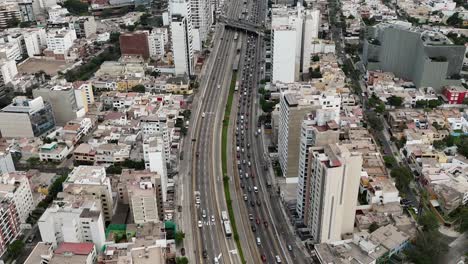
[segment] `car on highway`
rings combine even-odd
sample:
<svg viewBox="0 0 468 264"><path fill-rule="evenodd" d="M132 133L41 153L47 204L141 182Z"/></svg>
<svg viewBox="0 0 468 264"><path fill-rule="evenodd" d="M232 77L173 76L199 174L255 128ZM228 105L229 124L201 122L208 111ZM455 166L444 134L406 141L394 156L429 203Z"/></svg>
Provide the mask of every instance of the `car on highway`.
<svg viewBox="0 0 468 264"><path fill-rule="evenodd" d="M280 256L276 255L275 257L276 261L276 263L281 263L281 259Z"/></svg>
<svg viewBox="0 0 468 264"><path fill-rule="evenodd" d="M254 186L253 188L255 193L258 193L258 189L257 186Z"/></svg>
<svg viewBox="0 0 468 264"><path fill-rule="evenodd" d="M206 117L205 116L205 112L202 113L202 118Z"/></svg>
<svg viewBox="0 0 468 264"><path fill-rule="evenodd" d="M248 199L248 198L247 194L244 194L244 201L247 201Z"/></svg>
<svg viewBox="0 0 468 264"><path fill-rule="evenodd" d="M268 227L268 222L266 220L263 222L265 227Z"/></svg>
<svg viewBox="0 0 468 264"><path fill-rule="evenodd" d="M242 184L240 185L243 190L245 187L244 183L240 183Z"/></svg>
<svg viewBox="0 0 468 264"><path fill-rule="evenodd" d="M206 211L204 210L202 210L202 217L205 218L206 218Z"/></svg>
<svg viewBox="0 0 468 264"><path fill-rule="evenodd" d="M260 225L260 219L258 218L256 218L256 224L259 225Z"/></svg>
<svg viewBox="0 0 468 264"><path fill-rule="evenodd" d="M254 220L254 218L252 214L249 214L249 220L252 221Z"/></svg>
<svg viewBox="0 0 468 264"><path fill-rule="evenodd" d="M202 226L202 221L199 220L198 223L198 227L201 228Z"/></svg>
<svg viewBox="0 0 468 264"><path fill-rule="evenodd" d="M245 173L245 177L248 178L249 178L249 174L247 173Z"/></svg>
<svg viewBox="0 0 468 264"><path fill-rule="evenodd" d="M215 222L215 216L213 214L211 217L211 221L214 222Z"/></svg>
<svg viewBox="0 0 468 264"><path fill-rule="evenodd" d="M263 253L261 256L262 261L265 262L267 261L267 259L265 255Z"/></svg>
<svg viewBox="0 0 468 264"><path fill-rule="evenodd" d="M257 245L260 246L261 245L261 241L260 237L257 237L256 240Z"/></svg>
<svg viewBox="0 0 468 264"><path fill-rule="evenodd" d="M252 190L252 189L249 185L248 190L250 193Z"/></svg>
<svg viewBox="0 0 468 264"><path fill-rule="evenodd" d="M255 206L255 202L252 200L251 199L250 204L253 208Z"/></svg>
<svg viewBox="0 0 468 264"><path fill-rule="evenodd" d="M204 249L202 253L203 258L207 258L208 254L206 249Z"/></svg>
<svg viewBox="0 0 468 264"><path fill-rule="evenodd" d="M260 200L257 200L256 202L259 207L261 204Z"/></svg>
<svg viewBox="0 0 468 264"><path fill-rule="evenodd" d="M249 168L251 166L251 162L249 160L248 164Z"/></svg>
<svg viewBox="0 0 468 264"><path fill-rule="evenodd" d="M251 227L251 228L253 232L256 232L256 228L253 224Z"/></svg>
<svg viewBox="0 0 468 264"><path fill-rule="evenodd" d="M287 247L289 251L292 251L292 247L289 243L287 246Z"/></svg>

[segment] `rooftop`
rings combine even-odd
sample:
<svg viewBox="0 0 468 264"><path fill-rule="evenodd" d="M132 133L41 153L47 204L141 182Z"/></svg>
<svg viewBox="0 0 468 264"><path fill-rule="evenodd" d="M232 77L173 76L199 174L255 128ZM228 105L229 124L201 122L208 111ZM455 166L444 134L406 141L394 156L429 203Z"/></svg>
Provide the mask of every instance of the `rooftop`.
<svg viewBox="0 0 468 264"><path fill-rule="evenodd" d="M55 254L59 254L72 253L76 255L87 255L91 253L94 249L94 244L89 242L78 243L62 242L54 252Z"/></svg>

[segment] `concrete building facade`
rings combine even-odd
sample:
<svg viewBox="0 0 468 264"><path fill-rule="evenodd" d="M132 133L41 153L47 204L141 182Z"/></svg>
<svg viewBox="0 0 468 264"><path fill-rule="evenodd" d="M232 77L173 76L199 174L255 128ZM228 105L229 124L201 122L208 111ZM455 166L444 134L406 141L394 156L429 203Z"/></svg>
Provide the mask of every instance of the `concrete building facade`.
<svg viewBox="0 0 468 264"><path fill-rule="evenodd" d="M19 96L14 98L11 104L0 110L0 131L4 137L38 137L52 130L55 126L55 120L51 105L43 100L41 96L33 99L27 99L29 98Z"/></svg>
<svg viewBox="0 0 468 264"><path fill-rule="evenodd" d="M411 27L411 23L399 21L391 22L381 23L368 29L367 36L364 41L363 50L364 61L368 70L381 70L387 72L392 72L398 77L407 79L413 81L417 88L426 87L431 87L440 93L444 86L453 85L461 85L459 74L462 68L465 51L465 46L453 45L451 41L444 35L440 32Z"/></svg>
<svg viewBox="0 0 468 264"><path fill-rule="evenodd" d="M78 106L76 101L74 89L70 86L65 86L67 87L57 85L52 87L45 87L33 90L33 97L36 98L41 97L45 101L51 104L55 119L58 126L63 126L69 121L77 118L80 110Z"/></svg>
<svg viewBox="0 0 468 264"><path fill-rule="evenodd" d="M307 218L307 226L310 230L314 243L320 243L338 241L342 239L342 235L353 232L360 177L362 168L362 156L358 153L350 152L346 147L335 144L331 144L323 147L313 147L309 149L310 155L309 163L310 171L310 199L309 206L305 214Z"/></svg>

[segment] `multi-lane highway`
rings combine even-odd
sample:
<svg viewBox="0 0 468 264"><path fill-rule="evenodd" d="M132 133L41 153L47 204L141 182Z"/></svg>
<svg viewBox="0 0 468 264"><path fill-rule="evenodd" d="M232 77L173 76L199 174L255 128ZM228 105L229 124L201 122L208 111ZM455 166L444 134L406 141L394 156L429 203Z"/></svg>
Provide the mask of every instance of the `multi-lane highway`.
<svg viewBox="0 0 468 264"><path fill-rule="evenodd" d="M221 218L221 211L227 211L224 195L221 162L221 134L223 114L232 73L232 66L236 56L237 41L234 37L237 33L226 30L220 24L215 30L213 43L214 47L200 78L200 93L195 97L189 132L189 138L186 142L184 148L187 158L180 171L183 192L181 200L183 217L181 221L182 229L187 233L185 246L189 259L197 263L241 263L233 238L226 237ZM241 0L230 2L225 11L226 16L231 17L240 12Z"/></svg>
<svg viewBox="0 0 468 264"><path fill-rule="evenodd" d="M247 263L276 263L279 259L285 263L290 263L291 259L286 248L286 244L275 226L275 221L279 218L273 216L270 195L272 191L267 184L267 172L264 168L263 146L258 132L256 111L258 107L256 95L259 81L263 72L263 57L264 47L263 38L256 35L227 30L219 24L215 32L211 54L202 71L200 81L200 90L194 101L188 140L184 145L184 152L187 157L180 169L182 192L181 202L183 206L181 224L182 228L186 233L186 251L189 259L199 263L241 263L234 239L226 236L221 217L221 211L227 211L224 195L221 162L221 136L223 115L232 74L234 61L240 57L240 70L237 78L240 84L234 103L230 135L236 134L229 143L228 162L232 167L228 168L229 177L234 180L230 182L232 201L242 249ZM240 14L242 19L253 24L264 23L266 11L266 1L252 1L236 0L225 6L224 14L227 18L238 19ZM242 43L242 50L238 50L238 42Z"/></svg>

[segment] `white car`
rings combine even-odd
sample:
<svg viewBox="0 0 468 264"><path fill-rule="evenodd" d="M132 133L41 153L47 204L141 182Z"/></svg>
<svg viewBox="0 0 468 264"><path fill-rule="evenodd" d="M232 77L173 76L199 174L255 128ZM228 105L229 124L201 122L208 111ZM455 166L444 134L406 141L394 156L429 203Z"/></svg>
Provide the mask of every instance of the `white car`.
<svg viewBox="0 0 468 264"><path fill-rule="evenodd" d="M202 217L205 218L206 218L206 212L204 209L202 212Z"/></svg>
<svg viewBox="0 0 468 264"><path fill-rule="evenodd" d="M202 118L206 117L205 116L205 112L202 113Z"/></svg>
<svg viewBox="0 0 468 264"><path fill-rule="evenodd" d="M211 221L214 222L215 222L215 218L213 214L211 217Z"/></svg>
<svg viewBox="0 0 468 264"><path fill-rule="evenodd" d="M201 228L202 226L202 221L198 221L198 227Z"/></svg>

